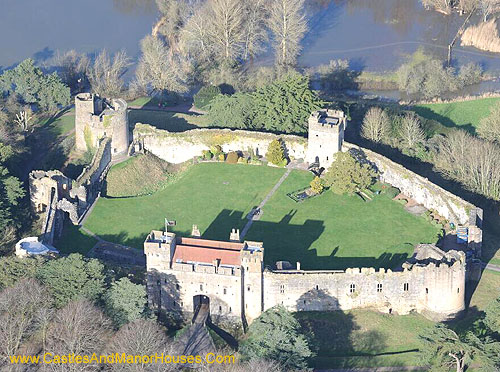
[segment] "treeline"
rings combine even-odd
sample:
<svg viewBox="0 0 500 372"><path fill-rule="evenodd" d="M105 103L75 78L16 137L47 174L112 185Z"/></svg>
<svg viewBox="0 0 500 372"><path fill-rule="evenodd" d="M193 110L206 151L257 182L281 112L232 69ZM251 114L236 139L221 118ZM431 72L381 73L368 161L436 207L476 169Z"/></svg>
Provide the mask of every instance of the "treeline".
<svg viewBox="0 0 500 372"><path fill-rule="evenodd" d="M490 116L483 120L479 132L485 139L472 136L465 131L457 129L449 130L446 136L433 133L431 122L420 117L412 112L385 110L374 106L366 112L361 128L361 136L375 143L384 144L398 149L403 153L433 164L437 171L460 183L470 190L495 200L500 200L500 147L496 141L500 141L500 135L498 113L500 109L496 107Z"/></svg>

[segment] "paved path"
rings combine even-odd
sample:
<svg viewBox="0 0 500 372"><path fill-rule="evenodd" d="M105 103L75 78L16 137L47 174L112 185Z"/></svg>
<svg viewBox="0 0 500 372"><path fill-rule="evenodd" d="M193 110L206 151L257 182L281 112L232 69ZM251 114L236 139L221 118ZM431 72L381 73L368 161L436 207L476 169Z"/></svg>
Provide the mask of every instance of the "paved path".
<svg viewBox="0 0 500 372"><path fill-rule="evenodd" d="M283 175L270 191L259 205L258 204L257 210L261 210L267 202L290 174L292 169L289 167ZM262 214L263 213L256 214L252 212L248 215L249 220L243 229L240 235L240 238L242 241L249 230L255 220L259 220Z"/></svg>
<svg viewBox="0 0 500 372"><path fill-rule="evenodd" d="M489 263L482 262L482 267L488 270L494 271L496 272L500 272L500 266L492 264L487 264Z"/></svg>

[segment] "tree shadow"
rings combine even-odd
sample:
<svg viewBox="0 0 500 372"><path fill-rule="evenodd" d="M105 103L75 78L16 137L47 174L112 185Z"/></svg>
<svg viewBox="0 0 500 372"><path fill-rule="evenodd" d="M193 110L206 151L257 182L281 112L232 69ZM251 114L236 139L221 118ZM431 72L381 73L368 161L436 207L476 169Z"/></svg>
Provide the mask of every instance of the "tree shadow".
<svg viewBox="0 0 500 372"><path fill-rule="evenodd" d="M54 51L50 49L48 48L50 47L46 47L41 50L34 53L32 57L34 59L35 63L36 64L46 61L50 59L54 56Z"/></svg>
<svg viewBox="0 0 500 372"><path fill-rule="evenodd" d="M130 129L133 131L137 123L147 124L155 127L158 129L166 130L170 132L184 132L190 130L200 128L197 126L190 123L184 118L177 116L175 112L160 110L136 109L129 109L129 121Z"/></svg>
<svg viewBox="0 0 500 372"><path fill-rule="evenodd" d="M458 125L454 122L448 117L437 113L426 107L420 107L416 106L412 107L412 111L414 111L423 118L436 121L440 123L444 126L448 128L454 128L466 130L468 132L473 135L476 135L476 128L470 123L462 125ZM452 106L450 106L444 114L449 114L453 111Z"/></svg>

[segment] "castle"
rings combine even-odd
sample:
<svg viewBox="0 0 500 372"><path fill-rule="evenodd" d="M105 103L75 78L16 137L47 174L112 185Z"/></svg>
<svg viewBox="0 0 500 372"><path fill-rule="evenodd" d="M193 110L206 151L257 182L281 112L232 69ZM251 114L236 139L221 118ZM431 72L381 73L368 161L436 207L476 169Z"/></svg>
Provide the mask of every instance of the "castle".
<svg viewBox="0 0 500 372"><path fill-rule="evenodd" d="M250 322L266 310L277 305L282 305L291 311L322 311L345 310L357 308L370 308L389 313L405 314L416 311L434 320L447 320L455 317L465 309L465 299L466 261L464 252L455 251L445 252L432 245L420 245L416 247L414 256L404 264L400 271L369 268L351 268L344 271L302 271L298 262L294 269L280 262L275 269L264 266L264 246L262 242L216 241L199 238L178 237L172 232L152 231L145 240L144 246L147 262L147 283L150 308L160 311L175 312L185 315L193 313L202 299L208 299L212 316L227 317Z"/></svg>
<svg viewBox="0 0 500 372"><path fill-rule="evenodd" d="M237 233L233 231L228 242L201 239L198 232L190 238L177 236L171 232L151 231L144 243L147 266L148 299L151 307L159 312L171 311L186 315L192 313L201 302L209 301L211 314L250 322L267 309L280 304L293 311L321 311L369 308L390 313L405 314L415 310L434 320L446 320L456 316L465 309L465 279L479 280L480 271L472 258L480 255L482 236L482 210L452 194L416 174L380 155L344 142L347 119L342 111L320 110L312 113L308 121L308 139L296 136L223 129L194 129L179 134L136 123L132 139L129 132L126 101L120 100L107 100L85 92L75 98L76 147L83 151L94 149L95 155L91 163L75 181L58 171L32 171L29 177L31 202L34 210L45 215L40 243L48 247L61 230L64 217L78 225L97 197L113 159L120 159L137 149L149 152L171 163L181 163L195 158L215 143L220 145L224 152L252 150L256 154L265 154L270 143L278 137L283 140L288 156L320 168L328 168L337 151L359 151L379 170L381 180L399 188L405 195L447 219L468 229L465 250L472 254L451 250L446 252L432 245L415 246L415 255L398 269L350 268L340 271L302 270L298 261L295 266L282 261L271 267L264 265L265 242L240 241Z"/></svg>

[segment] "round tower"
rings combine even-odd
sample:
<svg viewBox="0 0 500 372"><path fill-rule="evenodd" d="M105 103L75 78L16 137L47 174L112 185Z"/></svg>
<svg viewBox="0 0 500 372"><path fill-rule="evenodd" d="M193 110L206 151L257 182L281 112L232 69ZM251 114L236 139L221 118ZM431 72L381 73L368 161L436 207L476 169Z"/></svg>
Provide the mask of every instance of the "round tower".
<svg viewBox="0 0 500 372"><path fill-rule="evenodd" d="M112 122L112 157L120 154L127 153L130 142L129 131L127 105L126 101L122 99L113 99L111 105L113 109L113 112L111 120Z"/></svg>

